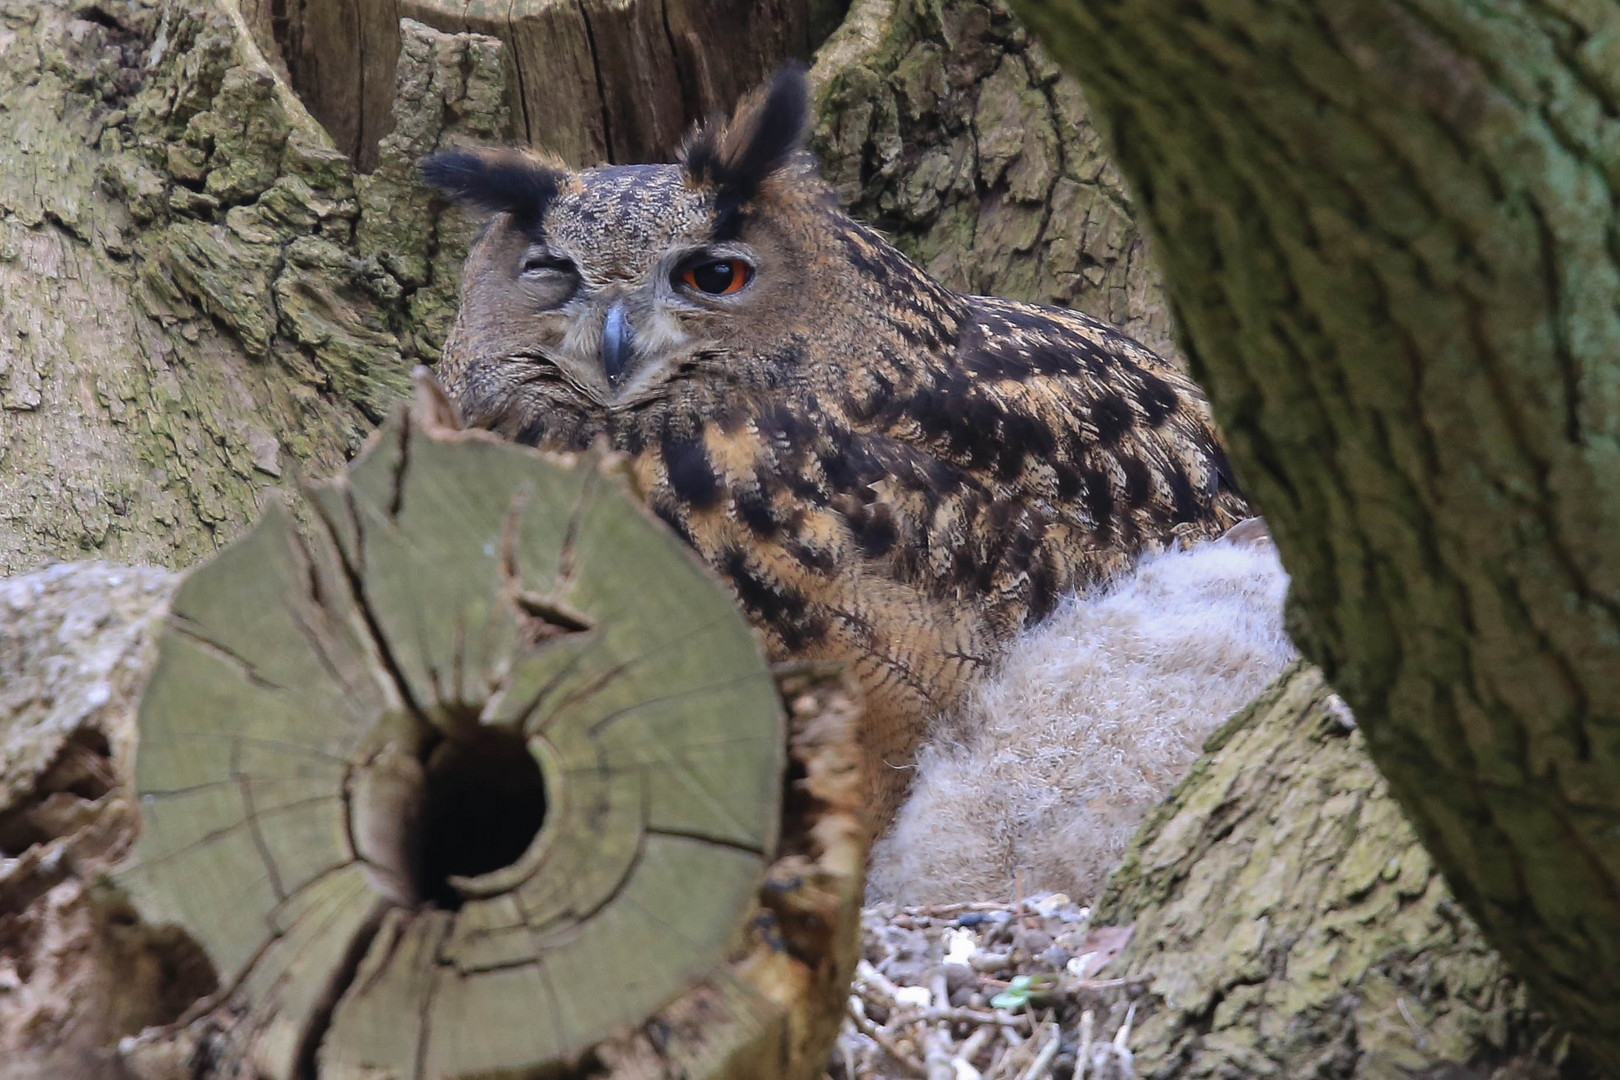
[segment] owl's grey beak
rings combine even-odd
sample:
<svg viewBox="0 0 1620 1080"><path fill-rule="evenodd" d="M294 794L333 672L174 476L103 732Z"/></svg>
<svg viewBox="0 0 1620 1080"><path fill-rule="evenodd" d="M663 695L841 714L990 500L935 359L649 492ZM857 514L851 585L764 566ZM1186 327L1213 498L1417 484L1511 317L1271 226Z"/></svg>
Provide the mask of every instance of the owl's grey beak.
<svg viewBox="0 0 1620 1080"><path fill-rule="evenodd" d="M625 314L623 301L615 301L609 309L602 331L600 348L603 370L610 385L617 386L624 374L632 353L634 334Z"/></svg>

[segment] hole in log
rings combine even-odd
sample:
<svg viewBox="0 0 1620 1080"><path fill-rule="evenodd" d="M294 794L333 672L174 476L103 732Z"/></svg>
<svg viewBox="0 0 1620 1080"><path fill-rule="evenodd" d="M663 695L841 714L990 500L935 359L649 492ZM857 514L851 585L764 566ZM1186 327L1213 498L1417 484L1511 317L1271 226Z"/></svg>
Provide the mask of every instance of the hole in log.
<svg viewBox="0 0 1620 1080"><path fill-rule="evenodd" d="M95 728L85 727L74 733L65 743L51 764L35 782L32 795L19 806L0 814L0 857L17 855L27 848L68 834L86 823L81 810L87 804L95 804L119 782L111 761L111 748L105 735Z"/></svg>
<svg viewBox="0 0 1620 1080"><path fill-rule="evenodd" d="M447 879L453 876L472 877L498 870L515 862L531 844L547 815L544 774L519 733L507 729L479 726L464 737L439 742L427 757L419 836L422 898L446 910L458 910L462 899Z"/></svg>

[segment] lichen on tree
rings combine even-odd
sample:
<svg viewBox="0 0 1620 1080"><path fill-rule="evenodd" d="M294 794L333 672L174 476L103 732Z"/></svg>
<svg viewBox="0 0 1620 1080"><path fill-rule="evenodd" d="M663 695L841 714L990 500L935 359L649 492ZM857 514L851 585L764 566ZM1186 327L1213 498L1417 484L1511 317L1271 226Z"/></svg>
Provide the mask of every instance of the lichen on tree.
<svg viewBox="0 0 1620 1080"><path fill-rule="evenodd" d="M45 559L96 556L182 566L236 535L255 515L263 492L299 472L320 475L335 469L407 386L411 363L434 357L450 319L469 226L454 216L440 229L428 195L414 182L413 161L453 132L490 139L502 132L500 59L496 43L406 29L400 110L377 169L360 179L256 48L232 5L117 3L91 22L66 3L45 0L4 16L8 44L0 91L13 122L0 134L1 291L8 345L0 352L0 405L8 422L0 433L0 570L17 571Z"/></svg>
<svg viewBox="0 0 1620 1080"><path fill-rule="evenodd" d="M1300 662L1212 737L1192 773L1144 825L1093 912L1103 924L1135 925L1131 941L1109 974L1144 985L1133 1046L1140 1077L1440 1076L1468 1068L1493 1077L1592 1077L1568 1056L1568 1037L1535 1011L1526 991L1459 906L1366 755L1364 739L1318 670Z"/></svg>

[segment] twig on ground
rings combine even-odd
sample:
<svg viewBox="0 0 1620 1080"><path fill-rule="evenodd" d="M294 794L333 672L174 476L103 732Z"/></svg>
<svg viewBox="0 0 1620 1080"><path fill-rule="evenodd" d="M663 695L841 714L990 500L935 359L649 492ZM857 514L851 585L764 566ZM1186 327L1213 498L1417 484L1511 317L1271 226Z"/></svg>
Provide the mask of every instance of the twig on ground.
<svg viewBox="0 0 1620 1080"><path fill-rule="evenodd" d="M896 1044L891 1035L866 1016L863 1005L857 995L849 998L849 1013L858 1029L880 1047L889 1058L904 1068L912 1075L927 1080L926 1067L912 1055Z"/></svg>
<svg viewBox="0 0 1620 1080"><path fill-rule="evenodd" d="M1056 1022L1047 1024L1047 1038L1031 1063L1020 1076L1018 1080L1039 1080L1050 1075L1052 1062L1056 1057L1061 1046L1061 1032Z"/></svg>

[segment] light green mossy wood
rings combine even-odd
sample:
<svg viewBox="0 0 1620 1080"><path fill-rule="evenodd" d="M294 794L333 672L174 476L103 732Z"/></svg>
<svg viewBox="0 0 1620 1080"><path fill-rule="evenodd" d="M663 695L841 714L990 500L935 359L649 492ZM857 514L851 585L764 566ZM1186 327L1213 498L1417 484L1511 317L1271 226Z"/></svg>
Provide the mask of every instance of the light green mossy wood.
<svg viewBox="0 0 1620 1080"><path fill-rule="evenodd" d="M345 477L309 490L318 535L299 536L287 511L275 506L251 533L190 575L178 593L140 713L136 774L144 829L122 881L149 921L178 923L204 947L218 969L222 990L210 1006L230 1019L219 1076L240 1062L269 1077L453 1077L564 1069L615 1029L644 1019L743 951L761 883L776 848L786 741L780 697L751 632L726 594L594 459L562 460L470 433L439 432L396 414ZM436 809L428 775L490 728L516 733L544 776L545 821L510 866L438 883L456 902L435 904L421 839Z"/></svg>
<svg viewBox="0 0 1620 1080"><path fill-rule="evenodd" d="M1145 236L1133 219L1133 203L1075 79L1060 72L1002 0L856 0L841 26L818 53L810 75L817 115L811 145L844 204L856 217L879 226L905 253L946 284L965 291L1075 308L1114 324L1159 353L1181 363L1157 268L1149 260Z"/></svg>
<svg viewBox="0 0 1620 1080"><path fill-rule="evenodd" d="M413 365L433 360L453 316L471 224L458 212L446 214L417 178L416 161L451 141L500 139L506 129L501 43L410 24L396 28L397 74L382 88L393 107L375 170L358 176L278 73L276 54L256 47L232 0L111 0L89 8L75 0L31 0L1 13L0 124L0 574L21 573L49 561L88 558L183 568L242 534L257 516L267 488L293 488L293 477L335 472L407 389Z"/></svg>

